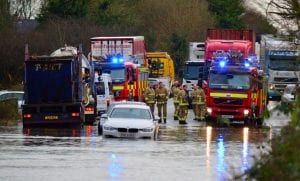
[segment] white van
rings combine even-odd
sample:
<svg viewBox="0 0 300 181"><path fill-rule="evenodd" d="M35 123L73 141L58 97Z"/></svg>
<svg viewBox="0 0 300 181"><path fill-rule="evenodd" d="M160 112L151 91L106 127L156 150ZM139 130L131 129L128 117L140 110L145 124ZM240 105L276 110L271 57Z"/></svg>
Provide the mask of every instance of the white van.
<svg viewBox="0 0 300 181"><path fill-rule="evenodd" d="M97 106L96 107L97 111L97 115L101 115L101 114L105 113L109 105L114 99L112 89L112 80L110 74L103 73L103 74L99 76L97 73L95 76L95 90L97 102Z"/></svg>

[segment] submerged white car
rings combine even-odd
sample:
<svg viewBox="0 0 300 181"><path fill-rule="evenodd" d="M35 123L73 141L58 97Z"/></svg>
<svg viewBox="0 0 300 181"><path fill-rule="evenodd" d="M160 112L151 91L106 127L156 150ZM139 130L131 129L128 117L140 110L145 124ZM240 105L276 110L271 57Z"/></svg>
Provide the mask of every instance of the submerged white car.
<svg viewBox="0 0 300 181"><path fill-rule="evenodd" d="M108 114L102 114L100 122L101 123L103 137L107 137L109 136L114 137L137 138L154 138L157 131L158 125L157 127L157 122L152 114L150 109L148 105L134 104L119 104L114 105Z"/></svg>

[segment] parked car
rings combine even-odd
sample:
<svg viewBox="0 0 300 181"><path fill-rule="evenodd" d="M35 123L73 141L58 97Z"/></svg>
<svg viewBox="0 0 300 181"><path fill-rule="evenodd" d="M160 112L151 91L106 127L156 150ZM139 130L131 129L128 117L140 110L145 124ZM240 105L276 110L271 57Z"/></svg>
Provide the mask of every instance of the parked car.
<svg viewBox="0 0 300 181"><path fill-rule="evenodd" d="M284 90L283 94L281 98L281 101L286 103L290 103L295 101L296 87L296 85L287 85L285 89Z"/></svg>
<svg viewBox="0 0 300 181"><path fill-rule="evenodd" d="M22 113L22 106L24 103L24 91L15 91L1 90L0 93L0 101L10 99L15 99L17 100L17 104L18 114L21 115Z"/></svg>
<svg viewBox="0 0 300 181"><path fill-rule="evenodd" d="M99 130L103 135L104 138L109 136L114 137L137 138L154 138L158 128L157 122L155 118L152 114L149 106L141 104L129 103L122 103L113 105L110 110L109 108L108 113L102 114L99 124Z"/></svg>
<svg viewBox="0 0 300 181"><path fill-rule="evenodd" d="M269 100L272 101L280 101L281 99L282 94L278 91L274 89L270 89L269 87L267 95L268 102Z"/></svg>

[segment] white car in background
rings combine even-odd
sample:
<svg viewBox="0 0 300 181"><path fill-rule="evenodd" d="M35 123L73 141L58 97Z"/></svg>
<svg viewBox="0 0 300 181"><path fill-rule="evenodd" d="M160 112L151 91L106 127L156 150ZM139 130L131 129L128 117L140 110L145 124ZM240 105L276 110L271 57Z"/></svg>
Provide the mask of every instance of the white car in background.
<svg viewBox="0 0 300 181"><path fill-rule="evenodd" d="M114 105L108 113L102 115L99 123L102 130L103 137L107 137L109 136L114 137L137 138L154 138L157 132L158 126L157 122L152 114L149 106L140 104L134 104L130 103L130 104L123 103Z"/></svg>
<svg viewBox="0 0 300 181"><path fill-rule="evenodd" d="M286 88L285 88L281 98L281 101L286 103L290 103L295 101L296 89L296 85L294 84L290 84L292 85L287 85Z"/></svg>
<svg viewBox="0 0 300 181"><path fill-rule="evenodd" d="M22 113L22 106L24 103L24 91L15 91L1 90L0 93L0 101L10 99L15 99L17 100L17 104L18 114L21 115Z"/></svg>

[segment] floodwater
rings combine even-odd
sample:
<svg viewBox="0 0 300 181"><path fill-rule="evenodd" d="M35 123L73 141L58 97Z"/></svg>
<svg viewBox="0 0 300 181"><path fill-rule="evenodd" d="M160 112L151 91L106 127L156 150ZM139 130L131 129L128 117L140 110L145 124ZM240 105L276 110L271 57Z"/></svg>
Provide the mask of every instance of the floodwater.
<svg viewBox="0 0 300 181"><path fill-rule="evenodd" d="M110 181L127 180L149 181L156 180L188 181L199 180L228 180L250 168L254 161L254 157L259 157L260 153L267 150L268 146L261 147L268 144L270 139L279 131L280 127L275 127L271 129L251 128L240 126L221 128L206 127L204 123L193 121L190 111L188 125L182 127L175 121L171 120L172 115L168 114L168 121L167 125L161 125L157 140L143 139L131 139L103 138L98 133L96 126L85 126L81 128L27 128L23 129L22 124L10 127L6 126L0 127L0 180L8 180L21 181L28 180L35 181L70 180L74 181L91 180L106 180ZM278 122L288 118L277 114L267 122Z"/></svg>

